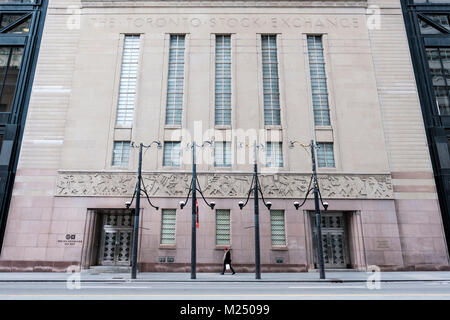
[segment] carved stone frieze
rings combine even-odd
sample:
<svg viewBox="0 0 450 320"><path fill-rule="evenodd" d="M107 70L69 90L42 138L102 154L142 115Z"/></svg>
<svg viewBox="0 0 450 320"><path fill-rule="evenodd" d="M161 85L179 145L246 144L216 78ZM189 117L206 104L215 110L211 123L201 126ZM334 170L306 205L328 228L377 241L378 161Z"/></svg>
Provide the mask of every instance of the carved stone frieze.
<svg viewBox="0 0 450 320"><path fill-rule="evenodd" d="M56 196L77 197L131 196L134 190L137 181L135 173L115 172L59 172L56 190ZM322 198L347 199L393 199L391 176L382 174L368 175L338 174L319 175L319 182ZM224 198L243 198L247 196L252 179L252 174L228 173L199 173L198 177L203 194L207 197ZM308 189L311 175L306 174L278 173L276 174L260 174L259 179L265 198L303 198ZM184 197L189 189L191 178L191 173L143 173L143 180L149 196L156 197Z"/></svg>

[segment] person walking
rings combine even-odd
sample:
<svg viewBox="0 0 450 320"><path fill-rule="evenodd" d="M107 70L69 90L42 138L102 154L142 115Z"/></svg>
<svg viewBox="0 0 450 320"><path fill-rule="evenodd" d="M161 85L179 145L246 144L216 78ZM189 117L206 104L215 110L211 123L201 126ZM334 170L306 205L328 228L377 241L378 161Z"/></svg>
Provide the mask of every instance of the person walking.
<svg viewBox="0 0 450 320"><path fill-rule="evenodd" d="M230 267L230 271L231 269L233 276L235 273L235 272L231 265L231 254L230 250L232 250L227 248L229 247L225 247L225 252L223 258L223 269L221 274L224 275L226 268L227 263Z"/></svg>

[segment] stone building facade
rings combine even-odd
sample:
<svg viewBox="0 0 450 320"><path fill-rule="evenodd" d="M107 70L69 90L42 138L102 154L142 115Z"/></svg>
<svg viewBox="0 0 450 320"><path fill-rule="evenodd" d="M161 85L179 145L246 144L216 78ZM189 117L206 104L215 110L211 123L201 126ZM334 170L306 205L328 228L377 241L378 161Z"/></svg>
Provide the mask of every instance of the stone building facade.
<svg viewBox="0 0 450 320"><path fill-rule="evenodd" d="M387 270L449 269L448 253L404 25L399 0L340 1L150 1L50 0L0 260L0 270L63 271L72 264L86 269L102 266L117 268L129 266L133 207L125 209L135 190L138 153L129 142L149 144L161 140L162 149L150 148L143 155L143 182L156 211L143 197L141 203L138 259L140 271L188 271L190 266L191 204L181 211L179 202L185 200L191 182L192 151L187 144L215 141L197 150L199 183L206 199L217 203L213 211L199 199L199 226L197 230L197 271L220 271L224 246L233 248L233 262L237 271L254 271L253 207L249 205L240 210L237 203L246 199L252 179L253 143L257 141L261 188L266 201L272 201L271 211L261 206L260 223L262 271L306 271L316 268L312 196L296 211L292 202L304 200L311 174L311 155L291 140L306 144L317 141L318 174L322 198L330 204L322 214L326 268L364 270L372 264Z"/></svg>

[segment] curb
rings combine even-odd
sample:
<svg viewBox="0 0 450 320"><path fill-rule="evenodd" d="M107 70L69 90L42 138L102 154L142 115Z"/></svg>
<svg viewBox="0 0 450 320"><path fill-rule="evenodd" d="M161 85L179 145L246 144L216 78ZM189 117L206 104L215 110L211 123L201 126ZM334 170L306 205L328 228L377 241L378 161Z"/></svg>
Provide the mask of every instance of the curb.
<svg viewBox="0 0 450 320"><path fill-rule="evenodd" d="M169 282L178 283L187 283L191 282L210 283L214 282L219 283L227 283L231 282L236 283L259 283L263 282L270 283L364 283L368 280L344 280L340 279L308 280L255 280L208 280L200 279L179 280L143 279L106 279L98 280L94 279L90 280L79 279L81 283L103 283L107 282L126 283L152 283L150 282L165 283ZM63 283L68 281L63 279L49 280L41 280L37 279L27 280L16 280L0 280L0 283ZM378 280L383 283L396 282L450 282L450 279L412 279L398 280L392 279L394 280Z"/></svg>

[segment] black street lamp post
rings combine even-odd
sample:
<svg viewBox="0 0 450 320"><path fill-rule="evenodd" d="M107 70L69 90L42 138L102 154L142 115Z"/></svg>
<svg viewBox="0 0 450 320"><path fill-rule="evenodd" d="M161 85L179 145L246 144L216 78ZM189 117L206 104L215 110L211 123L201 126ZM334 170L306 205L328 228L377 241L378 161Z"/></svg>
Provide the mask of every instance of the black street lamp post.
<svg viewBox="0 0 450 320"><path fill-rule="evenodd" d="M316 168L314 144L314 140L311 140L312 167L314 184L314 192L315 214L316 224L317 232L316 230L317 237L318 255L318 259L320 271L320 279L325 279L324 261L323 254L322 240L321 223L321 217L319 205L319 192Z"/></svg>
<svg viewBox="0 0 450 320"><path fill-rule="evenodd" d="M261 279L260 254L260 241L259 218L259 200L258 191L261 195L261 197L266 207L270 210L271 206L271 202L265 202L264 196L260 187L258 176L257 153L257 148L262 147L261 145L257 145L255 141L254 146L254 171L251 185L248 194L247 199L245 203L241 201L239 202L239 206L241 210L246 206L249 200L252 191L254 195L254 206L255 240L255 279Z"/></svg>
<svg viewBox="0 0 450 320"><path fill-rule="evenodd" d="M191 221L192 219L191 230L191 279L196 279L196 230L197 208L197 196L196 192L197 190L197 186L196 179L197 181L196 160L196 146L195 141L192 146L193 159L192 176L192 214Z"/></svg>
<svg viewBox="0 0 450 320"><path fill-rule="evenodd" d="M254 191L253 189L254 197L254 212L255 234L255 279L261 279L260 260L260 241L259 218L259 204L258 193L259 189L258 184L258 177L257 158L256 143L255 146L255 152L254 175Z"/></svg>
<svg viewBox="0 0 450 320"><path fill-rule="evenodd" d="M314 197L315 212L316 232L317 253L320 272L320 279L325 279L325 272L324 263L322 242L321 221L321 216L319 204L319 197L322 204L326 212L328 206L328 202L323 202L321 196L317 176L315 153L316 143L311 139L310 149L311 147L312 169L312 174L308 189L303 202L301 205L296 201L294 202L294 206L297 210L304 205L310 192L313 191ZM290 143L291 149L297 141L291 141ZM313 181L313 188L311 188L311 184ZM302 144L301 144L302 147L308 147Z"/></svg>
<svg viewBox="0 0 450 320"><path fill-rule="evenodd" d="M193 162L192 171L192 179L191 184L186 200L180 202L180 207L182 210L187 203L189 198L190 193L192 192L192 215L191 238L191 279L196 279L196 238L197 212L197 191L199 191L203 199L208 206L213 210L215 206L215 202L208 203L204 196L198 183L196 163L196 149L197 145L194 141L192 144L192 151L193 153L192 158ZM199 147L204 147L205 144L213 145L213 142L207 141L203 145L199 145Z"/></svg>
<svg viewBox="0 0 450 320"><path fill-rule="evenodd" d="M150 145L146 146L141 143L139 145L138 174L136 187L131 201L126 203L126 207L129 208L136 196L136 201L134 217L133 232L132 254L131 273L131 279L136 279L137 273L137 267L138 245L139 223L140 206L140 202L141 192L144 192L149 203L152 207L158 210L159 208L153 205L150 200L144 183L142 181L142 151L144 147L149 148L155 143L160 150L162 144L158 141L153 141ZM130 147L136 147L133 142Z"/></svg>
<svg viewBox="0 0 450 320"><path fill-rule="evenodd" d="M139 220L140 204L141 184L142 162L142 152L143 144L140 142L139 149L138 173L138 178L136 190L136 203L134 219L133 235L132 258L131 278L136 280L137 272L137 264L138 242Z"/></svg>

